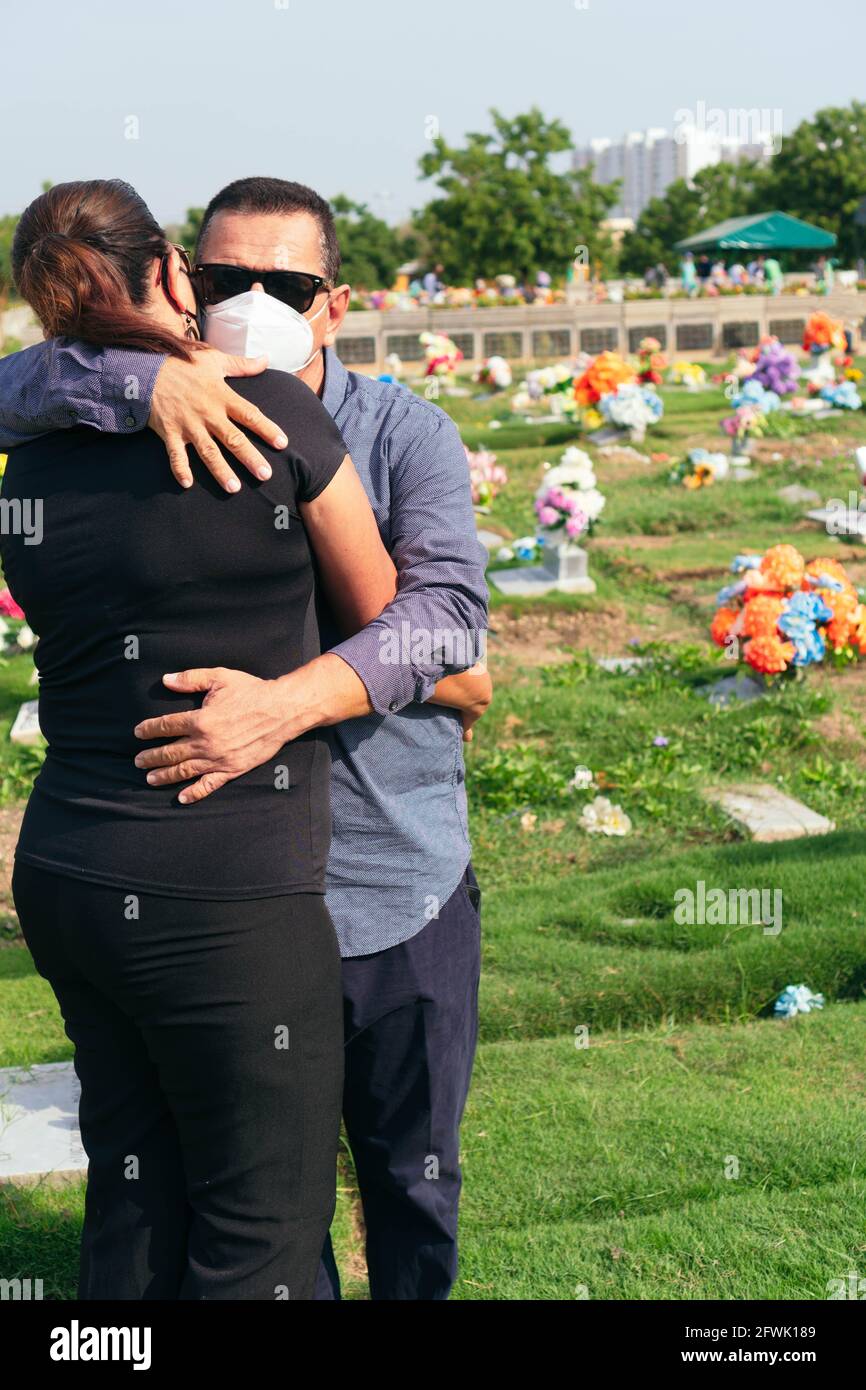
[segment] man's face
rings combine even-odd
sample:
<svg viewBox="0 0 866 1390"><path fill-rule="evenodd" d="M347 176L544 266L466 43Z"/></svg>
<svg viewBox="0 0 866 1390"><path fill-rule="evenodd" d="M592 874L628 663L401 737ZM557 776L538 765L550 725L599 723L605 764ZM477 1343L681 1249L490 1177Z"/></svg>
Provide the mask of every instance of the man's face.
<svg viewBox="0 0 866 1390"><path fill-rule="evenodd" d="M224 210L215 216L198 251L198 261L205 263L235 265L250 269L298 271L325 277L319 228L314 216L305 212L286 214L249 214ZM348 308L349 285L341 285L330 291L322 289L305 315L310 322L316 350L333 344ZM264 293L261 282L254 282L251 289Z"/></svg>

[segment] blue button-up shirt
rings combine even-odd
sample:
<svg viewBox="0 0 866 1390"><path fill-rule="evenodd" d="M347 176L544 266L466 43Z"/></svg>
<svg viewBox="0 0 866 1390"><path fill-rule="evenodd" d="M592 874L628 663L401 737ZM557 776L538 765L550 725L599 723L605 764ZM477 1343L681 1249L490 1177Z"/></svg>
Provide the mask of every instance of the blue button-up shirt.
<svg viewBox="0 0 866 1390"><path fill-rule="evenodd" d="M400 386L348 372L333 351L326 349L323 403L341 430L398 573L398 595L381 616L360 633L332 647L357 672L367 687L375 713L328 729L333 759L332 788L333 834L325 895L345 957L365 955L409 939L431 920L460 883L470 856L465 794L461 719L455 711L424 703L441 677L475 663L486 622L485 554L477 539L464 449L452 420L435 405ZM162 358L136 352L101 350L59 339L0 360L0 450L40 433L80 423L119 433L141 428L148 418L153 386Z"/></svg>

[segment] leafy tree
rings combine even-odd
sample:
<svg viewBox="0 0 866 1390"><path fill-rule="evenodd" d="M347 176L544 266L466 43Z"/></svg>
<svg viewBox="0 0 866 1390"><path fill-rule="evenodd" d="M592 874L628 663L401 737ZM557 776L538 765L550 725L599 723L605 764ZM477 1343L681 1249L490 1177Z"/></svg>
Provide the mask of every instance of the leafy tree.
<svg viewBox="0 0 866 1390"><path fill-rule="evenodd" d="M833 254L843 262L853 262L861 252L861 230L853 223L853 214L866 193L866 103L856 101L847 107L822 108L812 120L803 120L789 136L784 137L779 153L772 160L770 185L773 207L809 221L837 234L839 242Z"/></svg>
<svg viewBox="0 0 866 1390"><path fill-rule="evenodd" d="M618 199L618 187L594 184L591 170L557 170L552 163L556 155L566 156L573 146L571 133L559 119L548 121L536 106L527 113L508 119L495 109L491 109L492 132L468 132L463 146L451 146L439 135L418 163L424 178L433 180L441 193L416 214L414 225L434 260L442 263L448 278L465 281L509 272L528 279L541 269L560 275L575 257L576 247L586 247L590 261L609 269L616 259L612 242L600 225Z"/></svg>
<svg viewBox="0 0 866 1390"><path fill-rule="evenodd" d="M730 217L766 210L770 175L766 166L754 161L743 161L736 163L723 162L700 169L691 181L680 179L671 184L662 196L653 198L643 210L633 231L624 236L621 248L620 267L627 273L641 274L647 267L663 262L671 268L679 253L674 249L676 242Z"/></svg>
<svg viewBox="0 0 866 1390"><path fill-rule="evenodd" d="M11 261L12 244L19 217L15 214L0 217L0 350L2 350L4 336L3 331L2 316L8 304L13 284Z"/></svg>
<svg viewBox="0 0 866 1390"><path fill-rule="evenodd" d="M370 289L390 286L393 281L397 268L406 259L407 251L405 241L395 229L371 212L366 204L354 202L341 193L331 200L342 259L341 279L355 286Z"/></svg>

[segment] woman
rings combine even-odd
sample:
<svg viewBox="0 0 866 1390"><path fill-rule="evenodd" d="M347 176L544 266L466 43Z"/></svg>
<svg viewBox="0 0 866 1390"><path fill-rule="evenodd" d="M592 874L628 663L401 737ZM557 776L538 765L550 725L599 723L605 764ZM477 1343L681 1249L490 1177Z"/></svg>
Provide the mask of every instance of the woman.
<svg viewBox="0 0 866 1390"><path fill-rule="evenodd" d="M162 685L164 672L196 666L230 666L272 680L318 655L313 561L334 609L357 627L374 619L394 594L394 570L338 430L315 395L294 376L272 372L235 384L282 426L291 446L267 453L274 471L266 483L247 479L233 498L193 459L198 485L186 493L166 471L162 442L150 430L123 438L78 428L44 437L12 452L3 486L4 499L37 498L43 509L42 544L11 534L1 544L7 582L39 638L40 720L49 747L25 813L12 886L25 940L59 1001L81 1084L80 1125L90 1163L79 1290L82 1299L308 1299L333 1207L342 1074L340 961L323 894L329 834L327 750L316 730L286 745L273 760L192 806L180 807L173 787L152 787L134 764L138 721L195 704ZM197 348L196 304L184 256L169 244L135 190L117 180L55 186L35 200L21 217L13 249L13 272L47 333L188 357Z"/></svg>

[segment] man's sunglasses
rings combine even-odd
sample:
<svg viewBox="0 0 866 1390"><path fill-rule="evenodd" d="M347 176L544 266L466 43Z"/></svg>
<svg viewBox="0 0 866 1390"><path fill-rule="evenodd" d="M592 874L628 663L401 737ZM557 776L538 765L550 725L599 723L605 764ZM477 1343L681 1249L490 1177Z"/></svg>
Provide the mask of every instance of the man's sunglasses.
<svg viewBox="0 0 866 1390"><path fill-rule="evenodd" d="M272 270L264 271L239 266L218 264L197 264L192 273L192 281L204 305L214 305L250 290L254 284L260 283L266 293L302 314L309 310L320 290L333 288L324 277L297 271Z"/></svg>

